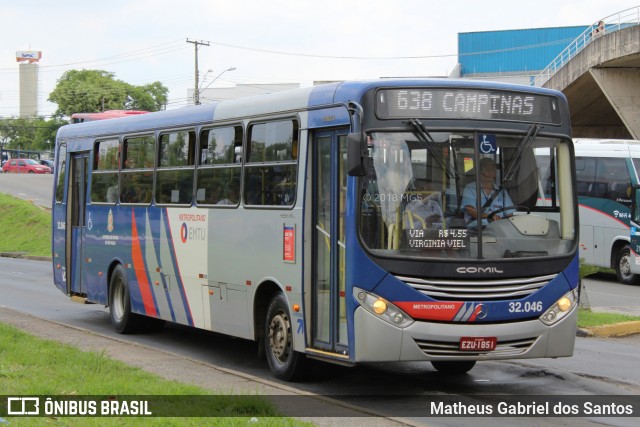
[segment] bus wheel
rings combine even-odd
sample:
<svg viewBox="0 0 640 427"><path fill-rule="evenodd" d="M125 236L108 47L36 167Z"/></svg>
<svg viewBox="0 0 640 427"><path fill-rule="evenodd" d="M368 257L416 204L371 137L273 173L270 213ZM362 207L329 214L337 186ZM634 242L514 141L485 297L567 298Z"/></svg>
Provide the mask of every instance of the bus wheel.
<svg viewBox="0 0 640 427"><path fill-rule="evenodd" d="M637 284L640 282L640 278L638 274L633 274L630 269L631 261L630 250L629 246L623 246L618 252L616 256L615 268L617 279L620 283L627 284Z"/></svg>
<svg viewBox="0 0 640 427"><path fill-rule="evenodd" d="M439 372L447 374L465 374L475 366L476 361L431 361L431 363L435 369Z"/></svg>
<svg viewBox="0 0 640 427"><path fill-rule="evenodd" d="M109 307L111 322L114 328L118 333L125 334L134 332L137 327L138 316L131 312L131 303L129 289L124 268L119 264L114 270L110 281L109 296Z"/></svg>
<svg viewBox="0 0 640 427"><path fill-rule="evenodd" d="M285 297L281 294L277 294L271 301L266 315L264 344L265 348L266 356L270 369L277 378L287 381L294 381L301 378L304 368L305 356L302 354L293 350L293 328Z"/></svg>

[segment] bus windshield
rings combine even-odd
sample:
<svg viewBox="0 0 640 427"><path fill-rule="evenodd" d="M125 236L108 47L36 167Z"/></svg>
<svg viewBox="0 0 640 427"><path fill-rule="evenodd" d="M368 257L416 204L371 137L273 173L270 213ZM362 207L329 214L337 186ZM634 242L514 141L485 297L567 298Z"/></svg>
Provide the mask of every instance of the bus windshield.
<svg viewBox="0 0 640 427"><path fill-rule="evenodd" d="M362 240L373 255L427 258L497 259L554 256L569 254L575 245L575 216L571 173L571 141L537 136L538 126L532 125L527 135L473 132L430 132L419 123L412 132L373 132L367 135L368 150L367 171L362 182L359 225Z"/></svg>

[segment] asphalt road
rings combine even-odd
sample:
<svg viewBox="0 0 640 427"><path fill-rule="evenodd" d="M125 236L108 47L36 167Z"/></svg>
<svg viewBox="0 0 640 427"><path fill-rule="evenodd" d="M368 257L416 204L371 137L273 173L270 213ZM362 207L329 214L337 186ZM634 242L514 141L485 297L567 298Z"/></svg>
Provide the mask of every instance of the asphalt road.
<svg viewBox="0 0 640 427"><path fill-rule="evenodd" d="M587 301L593 311L617 312L636 316L640 316L640 286L636 285L625 285L618 282L616 278L615 274L601 273L597 273L582 280L585 287Z"/></svg>
<svg viewBox="0 0 640 427"><path fill-rule="evenodd" d="M52 205L53 183L53 174L28 174L0 173L0 191L27 200L31 200L38 205L50 209Z"/></svg>

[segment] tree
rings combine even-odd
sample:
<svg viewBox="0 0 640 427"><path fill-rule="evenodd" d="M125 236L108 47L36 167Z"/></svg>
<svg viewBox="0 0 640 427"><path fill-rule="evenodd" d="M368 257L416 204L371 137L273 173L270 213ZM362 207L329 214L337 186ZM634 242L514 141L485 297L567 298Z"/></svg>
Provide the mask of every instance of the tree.
<svg viewBox="0 0 640 427"><path fill-rule="evenodd" d="M166 105L168 97L168 89L159 82L156 82L142 86L131 86L131 90L126 105L126 109L135 110L156 111L163 110Z"/></svg>
<svg viewBox="0 0 640 427"><path fill-rule="evenodd" d="M58 82L55 88L50 94L48 100L59 105L54 115L58 117L69 116L77 112L99 112L109 110L129 110L134 109L150 111L157 111L165 108L167 101L168 88L157 82L141 86L134 86L120 80L115 80L115 73L99 70L71 70L64 73Z"/></svg>
<svg viewBox="0 0 640 427"><path fill-rule="evenodd" d="M54 118L47 120L41 117L37 118L9 118L0 120L0 146L3 148L19 148L23 150L36 151L52 151L57 131L57 130L67 122Z"/></svg>

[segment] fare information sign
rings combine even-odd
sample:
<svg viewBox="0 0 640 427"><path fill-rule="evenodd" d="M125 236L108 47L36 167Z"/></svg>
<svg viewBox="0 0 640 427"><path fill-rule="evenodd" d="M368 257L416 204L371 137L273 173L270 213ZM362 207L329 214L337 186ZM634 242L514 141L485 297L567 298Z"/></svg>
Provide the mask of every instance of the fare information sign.
<svg viewBox="0 0 640 427"><path fill-rule="evenodd" d="M410 118L505 120L512 121L521 121L535 123L560 124L561 120L558 99L552 96L523 92L454 88L404 88L400 89L381 89L376 94L376 114L380 119Z"/></svg>

